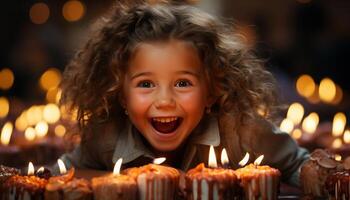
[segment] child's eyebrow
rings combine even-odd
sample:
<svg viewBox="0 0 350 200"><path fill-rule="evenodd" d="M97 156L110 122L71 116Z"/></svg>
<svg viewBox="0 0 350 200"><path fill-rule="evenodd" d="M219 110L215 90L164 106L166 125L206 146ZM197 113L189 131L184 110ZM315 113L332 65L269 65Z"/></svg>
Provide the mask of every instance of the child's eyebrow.
<svg viewBox="0 0 350 200"><path fill-rule="evenodd" d="M189 71L183 70L185 71L179 71L175 73L178 74L183 74L195 76L197 78L199 78L199 73L193 71Z"/></svg>
<svg viewBox="0 0 350 200"><path fill-rule="evenodd" d="M150 75L153 73L149 72L140 72L142 73L137 73L131 76L131 80L132 80L138 77L143 76Z"/></svg>

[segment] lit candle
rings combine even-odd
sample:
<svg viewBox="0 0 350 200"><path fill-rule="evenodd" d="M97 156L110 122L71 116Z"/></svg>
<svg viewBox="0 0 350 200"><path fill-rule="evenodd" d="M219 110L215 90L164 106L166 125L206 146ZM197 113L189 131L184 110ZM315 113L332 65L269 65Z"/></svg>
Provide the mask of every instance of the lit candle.
<svg viewBox="0 0 350 200"><path fill-rule="evenodd" d="M166 160L164 158L156 158L152 164L145 165L140 167L130 168L123 171L123 174L134 177L137 183L138 187L139 199L174 199L176 194L176 190L179 184L180 173L177 169L170 167L159 165Z"/></svg>
<svg viewBox="0 0 350 200"><path fill-rule="evenodd" d="M230 168L229 165L229 161L226 150L227 149L223 148L221 154L221 163L223 168Z"/></svg>
<svg viewBox="0 0 350 200"><path fill-rule="evenodd" d="M245 199L259 199L272 200L277 199L277 194L279 186L279 182L280 172L276 169L270 167L266 165L262 166L260 165L264 157L265 156L261 155L254 162L254 164L250 164L245 167L235 170L237 175L240 180L240 183L243 188L245 195ZM248 162L249 158L249 154L246 154L245 158L243 163L241 160L240 165L243 166Z"/></svg>
<svg viewBox="0 0 350 200"><path fill-rule="evenodd" d="M137 186L136 182L134 178L129 176L120 174L120 170L122 162L122 157L115 164L114 169L112 174L106 176L98 177L92 179L92 187L94 195L94 200L99 200L112 199L110 198L121 200L130 200L137 199Z"/></svg>
<svg viewBox="0 0 350 200"><path fill-rule="evenodd" d="M58 159L57 161L60 173L60 175L56 176L50 178L46 187L45 195L45 199L55 200L66 199L92 199L92 194L91 185L89 181L82 179L74 178L75 171L74 167L67 171L65 166L62 160Z"/></svg>
<svg viewBox="0 0 350 200"><path fill-rule="evenodd" d="M187 172L185 177L186 181L186 187L187 195L186 193L188 199L231 199L238 198L240 189L237 177L235 174L234 170L221 168L217 168L216 156L215 155L214 149L211 145L210 149L209 154L208 164L209 168L205 167L203 163L192 169ZM221 156L223 166L228 164L228 159L227 154ZM227 153L224 150L222 153L223 154Z"/></svg>
<svg viewBox="0 0 350 200"><path fill-rule="evenodd" d="M30 161L28 165L27 175L23 176L19 175L15 175L7 179L2 185L2 190L4 191L1 191L4 199L43 199L44 196L45 186L47 184L47 180L34 175L35 170L33 165Z"/></svg>

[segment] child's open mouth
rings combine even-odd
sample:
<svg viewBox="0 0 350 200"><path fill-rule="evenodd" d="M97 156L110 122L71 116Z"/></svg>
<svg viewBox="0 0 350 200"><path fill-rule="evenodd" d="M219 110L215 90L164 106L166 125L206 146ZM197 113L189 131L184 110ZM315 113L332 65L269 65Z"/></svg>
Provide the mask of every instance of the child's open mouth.
<svg viewBox="0 0 350 200"><path fill-rule="evenodd" d="M156 117L158 118L153 118L151 119L151 123L154 129L161 133L168 134L166 133L171 133L173 132L178 128L182 121L182 118L178 117Z"/></svg>

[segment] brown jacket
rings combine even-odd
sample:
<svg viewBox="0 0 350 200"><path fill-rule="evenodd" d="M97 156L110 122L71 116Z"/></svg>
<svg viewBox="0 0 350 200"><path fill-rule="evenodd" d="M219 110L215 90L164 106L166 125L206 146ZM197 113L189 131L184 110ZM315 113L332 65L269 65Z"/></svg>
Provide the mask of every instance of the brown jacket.
<svg viewBox="0 0 350 200"><path fill-rule="evenodd" d="M233 117L228 114L217 119L213 117L206 122L206 126L199 131L194 131L188 139L184 154L178 156L183 156L181 165L181 169L185 171L193 167L202 162L207 163L210 144L216 148L217 158L222 148L226 148L231 165L234 169L239 168L239 162L248 151L251 156L250 161L251 163L259 156L263 154L264 158L262 164L271 166L278 169L282 172L282 181L297 186L299 185L299 169L303 162L309 157L308 152L304 149L299 147L293 139L287 134L281 131L265 120L260 118L244 123L244 125L237 125ZM89 130L93 133L91 138L76 148L73 152L63 155L62 158L67 166L74 166L77 168L88 168L104 170L112 170L115 162L122 157L124 168L140 165L151 161L155 157L142 141L140 134L128 123L121 131L117 129L115 123L106 123L94 127Z"/></svg>

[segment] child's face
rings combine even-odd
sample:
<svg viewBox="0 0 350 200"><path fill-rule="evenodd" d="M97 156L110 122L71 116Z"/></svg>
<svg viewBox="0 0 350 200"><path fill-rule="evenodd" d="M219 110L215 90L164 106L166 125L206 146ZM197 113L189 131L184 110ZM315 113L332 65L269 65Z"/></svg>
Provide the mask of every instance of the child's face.
<svg viewBox="0 0 350 200"><path fill-rule="evenodd" d="M176 149L182 143L198 124L202 117L206 106L209 106L209 101L206 81L201 61L196 50L190 44L177 40L172 40L164 42L143 43L137 47L133 57L131 59L126 73L123 90L124 94L123 103L128 113L130 120L141 133L155 149L163 151L168 151Z"/></svg>

